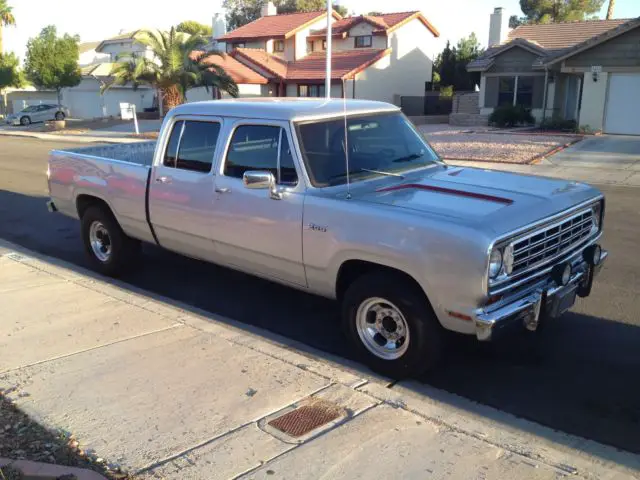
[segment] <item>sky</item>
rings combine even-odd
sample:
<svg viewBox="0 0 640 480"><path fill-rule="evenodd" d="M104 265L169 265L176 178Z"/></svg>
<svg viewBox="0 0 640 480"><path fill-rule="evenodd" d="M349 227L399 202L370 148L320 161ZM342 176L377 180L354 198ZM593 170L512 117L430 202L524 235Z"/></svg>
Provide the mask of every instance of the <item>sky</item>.
<svg viewBox="0 0 640 480"><path fill-rule="evenodd" d="M16 52L23 60L28 39L38 34L43 27L52 24L57 26L59 33L79 34L82 41L91 41L104 39L124 31L129 31L141 28L167 28L184 20L195 20L205 23L210 23L214 14L221 11L221 0L180 0L178 9L158 0L112 0L108 2L92 0L10 0L17 26L4 28L4 50ZM486 45L488 36L489 16L495 7L504 7L507 16L520 15L519 0L392 0L340 0L340 3L356 14L378 11L384 12L422 10L428 19L440 32L441 36L433 45L434 55L441 51L448 39L454 43L474 31L482 44ZM630 18L640 16L640 0L616 0L614 18ZM606 0L599 18L605 18L608 0Z"/></svg>

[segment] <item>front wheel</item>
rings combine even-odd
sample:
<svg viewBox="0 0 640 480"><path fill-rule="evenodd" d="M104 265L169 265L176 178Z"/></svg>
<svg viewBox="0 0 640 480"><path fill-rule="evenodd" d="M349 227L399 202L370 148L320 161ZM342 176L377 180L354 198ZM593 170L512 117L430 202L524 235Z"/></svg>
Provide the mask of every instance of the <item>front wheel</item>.
<svg viewBox="0 0 640 480"><path fill-rule="evenodd" d="M20 124L23 126L27 126L31 124L31 120L30 117L26 116L22 116L20 120Z"/></svg>
<svg viewBox="0 0 640 480"><path fill-rule="evenodd" d="M104 275L111 276L117 276L129 268L139 251L140 243L125 234L112 214L104 208L99 206L91 206L85 211L81 219L81 233L87 256L93 268Z"/></svg>
<svg viewBox="0 0 640 480"><path fill-rule="evenodd" d="M425 295L418 286L399 275L381 273L362 276L349 287L344 297L343 306L343 319L346 332L363 361L376 371L384 375L397 379L401 379L419 374L435 366L440 360L444 347L445 335Z"/></svg>

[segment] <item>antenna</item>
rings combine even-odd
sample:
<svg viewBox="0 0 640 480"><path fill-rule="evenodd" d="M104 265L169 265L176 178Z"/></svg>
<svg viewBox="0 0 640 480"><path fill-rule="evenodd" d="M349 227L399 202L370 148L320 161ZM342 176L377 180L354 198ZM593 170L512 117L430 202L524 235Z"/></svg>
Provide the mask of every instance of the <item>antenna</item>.
<svg viewBox="0 0 640 480"><path fill-rule="evenodd" d="M332 4L332 0L327 0L327 25L326 48L326 68L325 91L325 95L328 101L331 97L331 69L332 47L332 15L333 11Z"/></svg>
<svg viewBox="0 0 640 480"><path fill-rule="evenodd" d="M344 79L342 80L343 100L343 105L344 127L344 143L345 155L346 171L347 199L351 199L350 186L349 154L348 135L347 109L346 104L346 80Z"/></svg>

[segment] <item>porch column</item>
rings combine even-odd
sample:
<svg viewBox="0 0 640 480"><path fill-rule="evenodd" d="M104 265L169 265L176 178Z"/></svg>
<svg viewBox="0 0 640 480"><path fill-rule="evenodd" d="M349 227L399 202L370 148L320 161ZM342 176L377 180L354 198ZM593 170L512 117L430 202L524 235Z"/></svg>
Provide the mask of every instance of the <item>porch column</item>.
<svg viewBox="0 0 640 480"><path fill-rule="evenodd" d="M515 108L517 100L517 96L518 84L519 76L515 76L514 85L513 105Z"/></svg>

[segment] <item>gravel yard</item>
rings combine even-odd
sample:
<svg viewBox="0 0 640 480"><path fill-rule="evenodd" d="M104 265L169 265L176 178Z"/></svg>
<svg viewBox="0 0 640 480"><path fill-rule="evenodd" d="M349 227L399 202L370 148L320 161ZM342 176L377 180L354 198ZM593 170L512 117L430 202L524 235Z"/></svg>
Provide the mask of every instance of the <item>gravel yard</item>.
<svg viewBox="0 0 640 480"><path fill-rule="evenodd" d="M524 134L494 133L485 129L472 132L460 127L426 125L419 127L436 151L445 159L466 160L508 163L527 164L544 154L564 145L575 142L581 138L580 136L563 136Z"/></svg>

